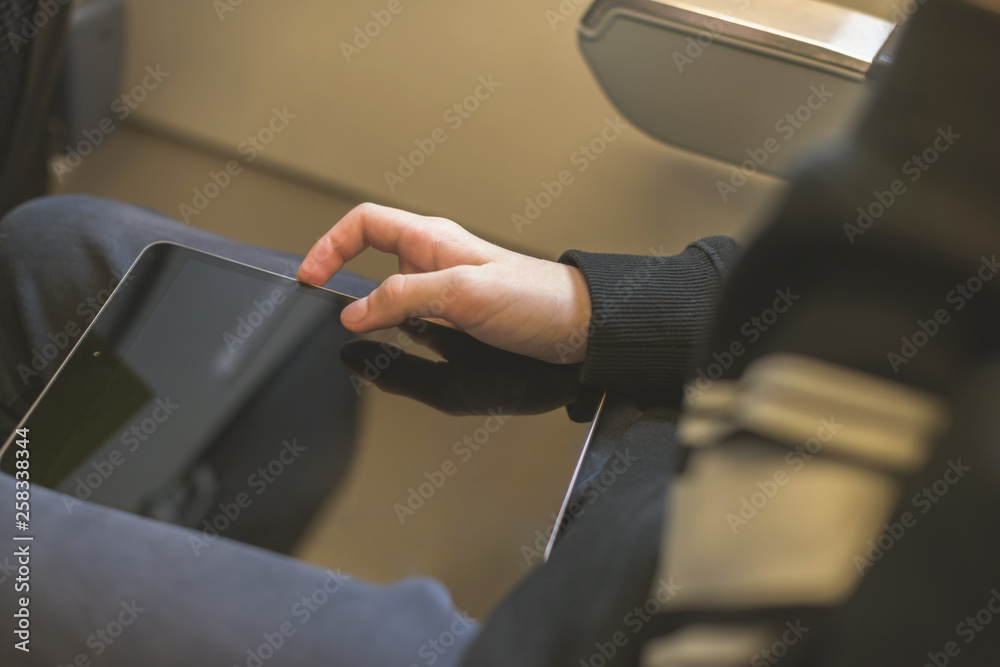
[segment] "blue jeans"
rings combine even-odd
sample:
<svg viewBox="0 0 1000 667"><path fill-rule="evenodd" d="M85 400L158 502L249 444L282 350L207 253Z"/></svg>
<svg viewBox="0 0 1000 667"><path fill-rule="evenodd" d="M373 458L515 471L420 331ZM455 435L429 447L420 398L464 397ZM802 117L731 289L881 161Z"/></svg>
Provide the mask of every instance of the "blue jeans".
<svg viewBox="0 0 1000 667"><path fill-rule="evenodd" d="M415 577L382 587L277 554L223 539L196 556L188 541L195 532L87 503L65 505L62 495L34 485L31 489L32 543L14 542L15 479L0 475L0 665L206 665L256 667L293 664L379 667L456 666L479 628L455 608L446 589L436 580ZM73 323L85 328L94 301L99 305L145 246L160 239L174 241L292 277L302 257L247 245L193 228L144 209L84 196L61 196L35 200L13 211L0 224L0 437L6 438L70 349L57 334ZM30 595L30 654L15 649L14 618L20 596ZM360 296L373 288L372 282L342 271L327 286ZM30 544L30 582L19 582L17 548ZM27 372L34 350L43 351L48 365L36 375Z"/></svg>

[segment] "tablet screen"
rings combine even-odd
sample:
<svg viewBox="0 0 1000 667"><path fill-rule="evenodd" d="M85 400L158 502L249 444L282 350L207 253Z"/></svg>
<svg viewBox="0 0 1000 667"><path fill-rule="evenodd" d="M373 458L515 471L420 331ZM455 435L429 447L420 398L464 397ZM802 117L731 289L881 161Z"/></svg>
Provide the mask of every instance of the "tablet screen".
<svg viewBox="0 0 1000 667"><path fill-rule="evenodd" d="M387 548L405 546L405 532L431 528L480 492L489 460L527 456L532 433L543 438L530 447L552 447L565 453L568 464L561 480L548 479L549 494L514 486L496 489L497 497L539 495L542 518L555 517L588 431L596 401L582 395L575 369L543 363L491 348L458 331L420 319L362 338L343 329L338 316L350 297L173 244L159 242L146 249L22 423L30 435L32 481L64 493L69 511L77 501L93 502L199 529L208 545L218 535L288 552L317 511L342 512L343 529ZM551 533L552 525L525 526L525 544L538 548L537 532ZM530 472L530 461L517 461L522 484L540 485ZM4 471L12 474L14 458L7 454L0 463ZM571 404L581 417L571 422L564 406ZM413 445L385 441L398 438L408 432ZM481 516L488 517L496 505L485 501ZM353 512L361 517L351 529Z"/></svg>

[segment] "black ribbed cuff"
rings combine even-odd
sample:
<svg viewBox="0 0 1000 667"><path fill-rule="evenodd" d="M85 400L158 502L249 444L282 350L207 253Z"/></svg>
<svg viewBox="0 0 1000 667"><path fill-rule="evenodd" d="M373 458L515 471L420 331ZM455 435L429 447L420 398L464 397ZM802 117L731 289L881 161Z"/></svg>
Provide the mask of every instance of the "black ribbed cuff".
<svg viewBox="0 0 1000 667"><path fill-rule="evenodd" d="M724 278L739 251L739 246L730 237L707 237L691 244L679 255L665 257L590 253L574 250L565 252L558 261L580 267L587 284L592 307L586 354L581 376L584 384L676 402L712 320L716 298Z"/></svg>

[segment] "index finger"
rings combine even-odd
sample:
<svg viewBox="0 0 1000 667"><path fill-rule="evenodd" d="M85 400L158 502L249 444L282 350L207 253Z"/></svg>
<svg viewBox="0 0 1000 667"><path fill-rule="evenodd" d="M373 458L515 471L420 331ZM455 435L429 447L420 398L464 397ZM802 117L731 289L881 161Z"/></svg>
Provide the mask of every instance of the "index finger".
<svg viewBox="0 0 1000 667"><path fill-rule="evenodd" d="M398 255L399 242L403 232L419 217L414 214L401 210L369 203L357 205L319 239L309 251L298 269L296 277L300 281L316 285L323 285L349 261L370 246L382 251Z"/></svg>

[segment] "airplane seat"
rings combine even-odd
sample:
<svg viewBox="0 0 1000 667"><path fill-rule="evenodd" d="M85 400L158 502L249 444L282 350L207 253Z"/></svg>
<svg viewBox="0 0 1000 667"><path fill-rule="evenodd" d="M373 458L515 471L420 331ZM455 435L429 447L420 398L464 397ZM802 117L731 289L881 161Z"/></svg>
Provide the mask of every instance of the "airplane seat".
<svg viewBox="0 0 1000 667"><path fill-rule="evenodd" d="M0 214L5 213L23 201L45 193L48 180L47 165L48 121L65 45L68 5L58 2L42 3L37 0L3 0L0 4L0 20L3 36L0 40Z"/></svg>
<svg viewBox="0 0 1000 667"><path fill-rule="evenodd" d="M26 200L46 194L50 184L49 158L63 146L76 146L99 129L119 89L123 58L124 13L122 0L0 0L0 202L0 217Z"/></svg>

